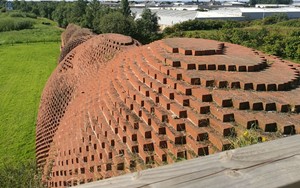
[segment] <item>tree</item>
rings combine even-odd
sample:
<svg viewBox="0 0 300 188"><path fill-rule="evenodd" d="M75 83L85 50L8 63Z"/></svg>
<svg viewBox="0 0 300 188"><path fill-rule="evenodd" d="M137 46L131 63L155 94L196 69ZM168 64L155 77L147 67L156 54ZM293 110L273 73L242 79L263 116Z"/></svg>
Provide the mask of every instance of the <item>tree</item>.
<svg viewBox="0 0 300 188"><path fill-rule="evenodd" d="M6 0L0 0L0 8L4 7L2 8L4 8L6 3Z"/></svg>
<svg viewBox="0 0 300 188"><path fill-rule="evenodd" d="M99 28L100 22L102 17L112 11L108 6L101 5L99 1L97 0L93 0L87 5L86 9L86 13L84 17L84 21L83 26L88 28L92 29L93 32L100 33L101 31L100 26Z"/></svg>
<svg viewBox="0 0 300 188"><path fill-rule="evenodd" d="M71 10L69 7L71 7L64 1L63 1L59 3L55 10L52 14L52 18L58 23L59 27L63 27L63 28L67 27L68 23L69 23L68 16L70 14Z"/></svg>
<svg viewBox="0 0 300 188"><path fill-rule="evenodd" d="M257 4L257 0L249 0L249 4L252 6L255 6Z"/></svg>
<svg viewBox="0 0 300 188"><path fill-rule="evenodd" d="M130 9L128 0L121 0L121 13L126 17L130 16L131 14L131 10Z"/></svg>
<svg viewBox="0 0 300 188"><path fill-rule="evenodd" d="M266 25L275 24L279 22L287 21L289 19L287 14L285 13L278 13L280 14L275 14L271 16L267 17L266 18L262 20L263 25Z"/></svg>
<svg viewBox="0 0 300 188"><path fill-rule="evenodd" d="M148 43L153 41L159 38L158 35L159 26L158 23L158 15L157 17L156 13L152 13L151 10L146 8L147 9L144 9L141 15L141 18L140 18L136 20L137 30L137 35L134 37L138 40L143 43Z"/></svg>
<svg viewBox="0 0 300 188"><path fill-rule="evenodd" d="M300 37L298 36L294 36L290 37L286 39L285 40L285 44L286 44L284 52L286 57L291 59L295 59L299 61L300 59Z"/></svg>
<svg viewBox="0 0 300 188"><path fill-rule="evenodd" d="M55 10L57 6L57 3L55 2L40 2L39 4L38 2L39 11L39 15L46 18L51 19L52 19L52 14ZM33 9L33 5L31 8Z"/></svg>
<svg viewBox="0 0 300 188"><path fill-rule="evenodd" d="M27 2L24 0L22 0L19 5L20 6L20 10L23 12L29 12L30 10L30 9Z"/></svg>
<svg viewBox="0 0 300 188"><path fill-rule="evenodd" d="M13 0L13 8L16 10L20 9L20 1L16 0Z"/></svg>
<svg viewBox="0 0 300 188"><path fill-rule="evenodd" d="M95 18L98 17L98 10L101 9L101 5L99 1L97 0L93 0L87 4L85 17L84 22L84 27L93 28L94 28L94 24L93 23Z"/></svg>
<svg viewBox="0 0 300 188"><path fill-rule="evenodd" d="M85 0L79 0L75 1L72 5L73 6L72 9L70 19L70 23L74 23L78 24L82 26L84 22L84 17L87 5L87 1Z"/></svg>
<svg viewBox="0 0 300 188"><path fill-rule="evenodd" d="M113 11L115 12L111 12L101 18L100 25L99 27L102 33L117 33L132 36L135 34L135 25L134 21L132 17L126 17L121 13L117 11Z"/></svg>

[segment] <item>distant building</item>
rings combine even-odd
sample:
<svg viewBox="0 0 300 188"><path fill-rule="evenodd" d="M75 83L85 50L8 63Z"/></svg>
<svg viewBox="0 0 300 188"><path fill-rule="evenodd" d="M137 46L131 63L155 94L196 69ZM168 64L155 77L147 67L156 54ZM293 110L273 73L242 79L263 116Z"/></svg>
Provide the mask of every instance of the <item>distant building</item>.
<svg viewBox="0 0 300 188"><path fill-rule="evenodd" d="M13 2L9 1L6 2L6 7L5 7L7 11L9 11L13 10Z"/></svg>
<svg viewBox="0 0 300 188"><path fill-rule="evenodd" d="M196 19L208 19L237 20L248 20L261 19L275 14L279 14L281 13L285 14L291 19L300 18L300 8L292 7L288 7L284 8L224 8L216 10L212 10L207 12L198 12L195 18Z"/></svg>
<svg viewBox="0 0 300 188"><path fill-rule="evenodd" d="M243 7L247 6L247 3L243 2L233 1L229 1L231 2L225 2L221 5L227 6L234 7Z"/></svg>
<svg viewBox="0 0 300 188"><path fill-rule="evenodd" d="M293 19L300 18L300 8L288 7L284 8L268 8L264 9L260 8L240 8L241 12L241 16L245 18L246 20L261 19L266 17L271 16L275 14L285 14L289 17L287 18Z"/></svg>
<svg viewBox="0 0 300 188"><path fill-rule="evenodd" d="M289 7L289 5L283 4L257 4L256 3L255 8L284 8Z"/></svg>
<svg viewBox="0 0 300 188"><path fill-rule="evenodd" d="M219 8L221 9L214 10L210 10L206 12L197 12L195 19L208 20L206 19L223 20L244 20L244 17L243 17L239 8Z"/></svg>
<svg viewBox="0 0 300 188"><path fill-rule="evenodd" d="M291 19L300 18L300 8L293 6L281 6L281 8L272 8L262 5L260 6L264 7L268 7L268 8L239 7L230 6L228 7L223 5L229 5L230 3L242 6L246 3L232 2L227 2L222 5L222 8L205 11L197 11L200 9L195 5L186 5L166 7L157 6L155 7L149 7L152 12L156 13L159 18L160 18L158 22L160 26L164 27L173 25L184 21L196 19L207 20L205 19L224 20L249 20L260 19L276 14L283 13L287 15ZM131 11L136 14L136 18L139 18L143 10L143 8L137 6L131 8Z"/></svg>
<svg viewBox="0 0 300 188"><path fill-rule="evenodd" d="M170 26L184 21L196 19L195 18L197 14L197 11L193 10L170 10L166 8L158 8L150 7L151 11L154 13L156 13L159 18L158 22L161 27L163 28L166 26ZM140 18L140 16L142 13L143 9L139 8L131 8L131 11L136 14L136 18Z"/></svg>

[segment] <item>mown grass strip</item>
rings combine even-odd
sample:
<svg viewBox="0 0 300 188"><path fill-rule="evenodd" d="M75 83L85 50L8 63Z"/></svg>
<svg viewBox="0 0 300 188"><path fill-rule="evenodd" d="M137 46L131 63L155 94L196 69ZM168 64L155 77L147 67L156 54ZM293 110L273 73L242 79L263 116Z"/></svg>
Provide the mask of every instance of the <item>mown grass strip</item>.
<svg viewBox="0 0 300 188"><path fill-rule="evenodd" d="M20 161L30 159L34 159L35 155L35 127L36 119L41 93L48 78L56 66L57 59L59 55L59 48L60 44L56 42L46 43L23 44L9 45L4 45L0 46L0 162L5 160Z"/></svg>

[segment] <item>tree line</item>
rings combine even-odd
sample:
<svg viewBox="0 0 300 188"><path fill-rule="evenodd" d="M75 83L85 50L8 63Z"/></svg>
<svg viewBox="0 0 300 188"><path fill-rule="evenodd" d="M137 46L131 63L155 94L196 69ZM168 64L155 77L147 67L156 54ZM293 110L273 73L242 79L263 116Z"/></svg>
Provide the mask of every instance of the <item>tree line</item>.
<svg viewBox="0 0 300 188"><path fill-rule="evenodd" d="M36 16L43 17L56 21L59 27L65 28L69 23L73 23L83 27L91 29L95 33L99 34L104 33L117 33L131 36L144 44L162 38L158 33L159 28L158 23L158 16L149 9L144 9L139 19L131 12L128 0L122 0L119 8L112 8L106 5L101 4L98 0L86 1L88 0L78 0L73 2L59 1L35 2L21 0L23 1L13 0L13 9L23 12L35 14ZM5 1L1 0L1 3Z"/></svg>

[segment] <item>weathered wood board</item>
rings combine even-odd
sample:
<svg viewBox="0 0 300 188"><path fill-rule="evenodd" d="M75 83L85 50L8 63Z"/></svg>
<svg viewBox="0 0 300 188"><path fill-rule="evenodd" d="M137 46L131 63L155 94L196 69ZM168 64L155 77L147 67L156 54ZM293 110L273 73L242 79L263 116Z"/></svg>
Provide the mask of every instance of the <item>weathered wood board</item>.
<svg viewBox="0 0 300 188"><path fill-rule="evenodd" d="M94 188L98 187L113 188L128 187L132 188L145 187L216 187L239 187L257 187L261 188L276 187L300 187L300 135L296 135L290 137L251 146L223 152L208 156L181 162L152 169L142 171L117 177L77 186L81 188Z"/></svg>

